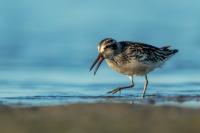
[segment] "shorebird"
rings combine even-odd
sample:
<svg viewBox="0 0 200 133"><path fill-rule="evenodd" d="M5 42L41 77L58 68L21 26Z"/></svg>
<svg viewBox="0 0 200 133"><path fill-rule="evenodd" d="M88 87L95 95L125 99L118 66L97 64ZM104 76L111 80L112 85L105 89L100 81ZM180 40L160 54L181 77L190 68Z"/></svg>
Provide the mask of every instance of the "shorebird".
<svg viewBox="0 0 200 133"><path fill-rule="evenodd" d="M161 67L167 60L178 52L178 50L176 49L171 49L170 46L165 46L160 48L147 44L139 42L125 41L121 41L119 42L111 38L106 38L101 41L98 46L98 50L99 54L98 56L92 65L90 69L90 72L96 64L96 66L94 71L94 75L95 75L99 67L104 60L105 59L109 67L122 74L127 75L130 77L131 81L131 85L122 87L119 87L108 92L110 94L114 94L124 89L130 88L134 87L133 77L136 76L144 76L145 78L144 88L143 90L142 97L144 97L147 89L148 83L148 81L147 74L157 68Z"/></svg>

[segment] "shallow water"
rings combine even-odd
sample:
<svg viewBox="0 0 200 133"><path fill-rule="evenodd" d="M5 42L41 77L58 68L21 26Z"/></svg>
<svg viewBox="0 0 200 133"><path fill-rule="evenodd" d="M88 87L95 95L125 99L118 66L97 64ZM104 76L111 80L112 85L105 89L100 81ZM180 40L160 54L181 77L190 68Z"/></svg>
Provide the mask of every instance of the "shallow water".
<svg viewBox="0 0 200 133"><path fill-rule="evenodd" d="M84 2L80 0L74 1L53 0L51 1L24 1L20 0L16 2L2 1L0 7L0 45L0 102L5 105L55 105L75 103L116 102L151 104L165 104L185 106L199 107L200 85L200 61L198 61L200 44L199 33L200 25L200 1L194 0L184 2L180 0L172 1L173 0L165 1L152 0L150 3L145 0L125 0L116 2L115 0L90 1ZM118 40L131 40L145 42L159 47L165 45L170 45L174 48L179 49L179 53L172 58L162 68L157 70L149 75L149 88L145 99L141 99L144 78L140 77L135 78L135 89L123 90L121 94L109 95L105 93L118 86L129 84L129 79L112 71L104 64L100 69L95 77L89 72L89 68L97 53L97 45L99 41L106 37L112 37Z"/></svg>
<svg viewBox="0 0 200 133"><path fill-rule="evenodd" d="M194 72L187 72L187 76L184 76L183 72L177 70L177 71L167 73L161 72L166 70L164 68L160 69L149 75L149 87L147 91L145 99L141 98L143 83L143 77L135 77L134 80L136 85L134 89L125 90L120 93L113 95L105 94L109 91L115 87L122 85L126 85L130 82L128 78L124 76L118 74L105 67L101 69L98 74L94 77L91 72L90 74L87 69L81 69L70 71L60 69L56 70L40 69L30 69L25 68L22 70L5 70L0 71L0 75L3 75L0 79L0 102L4 105L38 106L49 105L59 105L77 103L88 103L103 102L126 103L152 104L159 105L167 105L165 104L174 105L192 107L200 107L199 101L200 99L200 88L199 75Z"/></svg>

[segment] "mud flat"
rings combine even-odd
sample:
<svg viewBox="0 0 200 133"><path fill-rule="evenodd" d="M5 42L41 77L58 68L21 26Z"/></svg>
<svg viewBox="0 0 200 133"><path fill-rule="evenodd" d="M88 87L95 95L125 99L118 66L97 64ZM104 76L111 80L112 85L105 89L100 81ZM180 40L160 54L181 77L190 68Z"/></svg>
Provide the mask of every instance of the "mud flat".
<svg viewBox="0 0 200 133"><path fill-rule="evenodd" d="M0 107L0 128L2 133L63 133L61 132L68 133L131 133L135 132L142 133L156 133L154 132L163 133L186 133L190 132L195 133L195 132L200 133L200 109L194 109L166 106L143 105L131 104L122 104L98 103L96 104L78 104L61 106L43 107L10 107L4 106Z"/></svg>

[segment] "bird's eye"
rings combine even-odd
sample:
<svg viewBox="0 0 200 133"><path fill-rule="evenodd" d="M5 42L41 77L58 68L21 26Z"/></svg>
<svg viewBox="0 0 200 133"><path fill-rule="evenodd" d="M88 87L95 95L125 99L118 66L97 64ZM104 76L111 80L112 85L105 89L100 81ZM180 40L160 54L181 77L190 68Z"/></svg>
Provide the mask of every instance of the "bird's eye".
<svg viewBox="0 0 200 133"><path fill-rule="evenodd" d="M112 45L107 45L107 47L106 45L104 49L111 48L112 50Z"/></svg>
<svg viewBox="0 0 200 133"><path fill-rule="evenodd" d="M104 49L110 48L111 46L112 45L107 45L107 47L106 45Z"/></svg>
<svg viewBox="0 0 200 133"><path fill-rule="evenodd" d="M110 48L114 50L117 48L116 44L113 44L105 46L104 50L105 49Z"/></svg>

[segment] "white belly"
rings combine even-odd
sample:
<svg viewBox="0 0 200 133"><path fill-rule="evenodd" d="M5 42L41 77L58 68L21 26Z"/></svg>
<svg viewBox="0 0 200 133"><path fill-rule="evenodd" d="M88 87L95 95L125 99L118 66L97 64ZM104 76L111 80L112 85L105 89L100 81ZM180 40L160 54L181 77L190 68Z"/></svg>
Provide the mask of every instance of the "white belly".
<svg viewBox="0 0 200 133"><path fill-rule="evenodd" d="M136 75L144 75L148 73L156 68L160 66L161 65L156 65L144 64L137 61L133 61L130 63L128 63L123 65L115 64L113 61L106 59L106 61L109 67L110 67L116 71L123 74L131 76Z"/></svg>

